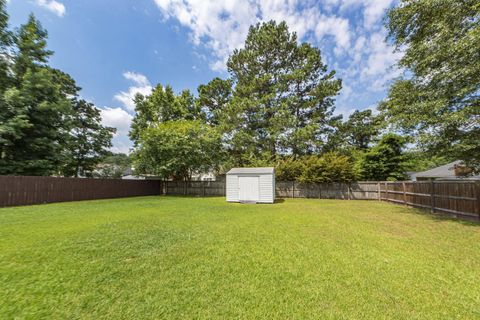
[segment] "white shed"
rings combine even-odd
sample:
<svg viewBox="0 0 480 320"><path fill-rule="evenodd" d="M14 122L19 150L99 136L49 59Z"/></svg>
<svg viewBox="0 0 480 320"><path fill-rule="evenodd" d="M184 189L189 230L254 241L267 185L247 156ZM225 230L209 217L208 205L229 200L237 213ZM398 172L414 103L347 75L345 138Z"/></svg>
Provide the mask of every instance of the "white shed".
<svg viewBox="0 0 480 320"><path fill-rule="evenodd" d="M226 175L226 197L228 202L245 202L268 203L273 203L275 199L275 176L273 167L263 167L261 168L232 168Z"/></svg>

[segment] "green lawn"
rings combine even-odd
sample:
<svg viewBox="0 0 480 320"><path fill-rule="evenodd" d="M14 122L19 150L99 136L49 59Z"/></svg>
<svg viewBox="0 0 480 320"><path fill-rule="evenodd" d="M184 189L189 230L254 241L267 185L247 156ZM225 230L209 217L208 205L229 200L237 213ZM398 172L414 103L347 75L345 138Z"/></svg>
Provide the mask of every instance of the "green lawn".
<svg viewBox="0 0 480 320"><path fill-rule="evenodd" d="M79 202L0 209L0 319L24 318L67 319L261 319L467 319L480 318L480 225L438 218L399 206L380 202L291 199L272 205L252 205L228 204L221 198L143 197L125 199Z"/></svg>

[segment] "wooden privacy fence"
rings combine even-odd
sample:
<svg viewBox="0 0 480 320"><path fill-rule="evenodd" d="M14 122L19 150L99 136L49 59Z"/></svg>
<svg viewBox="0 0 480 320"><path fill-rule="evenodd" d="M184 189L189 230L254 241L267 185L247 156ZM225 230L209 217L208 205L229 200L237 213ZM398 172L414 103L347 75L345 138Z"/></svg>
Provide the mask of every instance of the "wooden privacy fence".
<svg viewBox="0 0 480 320"><path fill-rule="evenodd" d="M382 200L427 209L433 212L440 212L468 219L480 220L480 182L468 181L372 182L335 183L315 184L304 184L293 182L277 181L276 186L276 196L280 198L301 198L371 200ZM0 206L9 206L71 201L140 196L159 195L226 196L225 181L170 181L148 180L94 179L43 177L28 177L0 176Z"/></svg>
<svg viewBox="0 0 480 320"><path fill-rule="evenodd" d="M126 197L156 195L161 194L161 181L155 180L136 180L102 179L66 178L48 177L7 176L0 176L0 206L11 206L26 205L58 202Z"/></svg>
<svg viewBox="0 0 480 320"><path fill-rule="evenodd" d="M276 196L282 198L311 198L334 199L352 199L373 200L378 199L378 186L377 182L357 182L348 184L338 183L314 184L301 184L294 182L276 182ZM206 196L225 196L226 192L225 185L225 181L164 181L163 194L170 195L183 195Z"/></svg>
<svg viewBox="0 0 480 320"><path fill-rule="evenodd" d="M170 195L182 195L205 196L226 196L226 181L163 181L163 194Z"/></svg>
<svg viewBox="0 0 480 320"><path fill-rule="evenodd" d="M433 212L437 212L449 214L457 217L476 220L480 220L480 182L468 181L422 181L414 182L409 181L405 182L382 182L378 183L379 199L396 203L404 204L415 207L427 209Z"/></svg>
<svg viewBox="0 0 480 320"><path fill-rule="evenodd" d="M440 212L465 218L470 218L480 220L480 183L471 181L440 181L418 182L366 182L303 184L291 181L276 181L276 196L280 198L307 198L330 199L359 200L382 200L427 209L433 212ZM165 181L163 188L163 194L172 195L217 196L225 196L225 181Z"/></svg>
<svg viewBox="0 0 480 320"><path fill-rule="evenodd" d="M292 181L284 182L286 181L278 181L276 184L276 196L282 198L308 198L331 199L341 199L364 200L373 200L378 199L378 182L363 182L341 183L316 183L304 184Z"/></svg>

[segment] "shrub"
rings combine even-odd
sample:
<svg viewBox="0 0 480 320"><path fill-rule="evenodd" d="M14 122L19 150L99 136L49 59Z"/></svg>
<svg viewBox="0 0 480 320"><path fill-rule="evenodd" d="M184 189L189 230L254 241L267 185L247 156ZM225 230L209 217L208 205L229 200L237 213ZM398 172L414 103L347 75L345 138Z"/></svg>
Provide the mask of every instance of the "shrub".
<svg viewBox="0 0 480 320"><path fill-rule="evenodd" d="M298 180L298 181L304 183L317 183L340 182L348 182L355 179L353 165L349 157L334 152L330 152L320 156L311 156L306 159L304 163L304 168Z"/></svg>
<svg viewBox="0 0 480 320"><path fill-rule="evenodd" d="M355 180L355 176L353 164L351 160L348 156L342 155L334 152L330 152L319 156L313 155L295 159L289 157L278 161L276 167L276 176L277 180L290 181L294 180L303 183L345 182Z"/></svg>
<svg viewBox="0 0 480 320"><path fill-rule="evenodd" d="M300 159L295 159L292 157L288 157L277 161L275 170L276 174L276 179L283 181L293 181L298 180L302 173L304 169L304 162Z"/></svg>

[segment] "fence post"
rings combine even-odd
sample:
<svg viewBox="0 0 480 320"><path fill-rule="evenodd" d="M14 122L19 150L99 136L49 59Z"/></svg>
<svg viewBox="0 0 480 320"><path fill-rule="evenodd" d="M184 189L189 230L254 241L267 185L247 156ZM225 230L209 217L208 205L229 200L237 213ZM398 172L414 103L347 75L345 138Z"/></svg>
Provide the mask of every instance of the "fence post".
<svg viewBox="0 0 480 320"><path fill-rule="evenodd" d="M405 182L402 182L403 192L403 196L404 204L407 205L406 191L406 187Z"/></svg>
<svg viewBox="0 0 480 320"><path fill-rule="evenodd" d="M379 181L377 184L378 197L378 201L381 201L381 186Z"/></svg>
<svg viewBox="0 0 480 320"><path fill-rule="evenodd" d="M351 187L349 182L347 185L347 192L348 200L351 200Z"/></svg>
<svg viewBox="0 0 480 320"><path fill-rule="evenodd" d="M205 196L205 187L206 181L202 181L202 194L204 198Z"/></svg>
<svg viewBox="0 0 480 320"><path fill-rule="evenodd" d="M479 221L480 219L480 182L476 182L475 187L476 185L476 213L478 217Z"/></svg>
<svg viewBox="0 0 480 320"><path fill-rule="evenodd" d="M435 211L435 185L434 180L431 180L431 212L434 213Z"/></svg>
<svg viewBox="0 0 480 320"><path fill-rule="evenodd" d="M295 198L295 181L292 181L292 198Z"/></svg>
<svg viewBox="0 0 480 320"><path fill-rule="evenodd" d="M187 193L187 182L185 179L184 184L184 195L188 194Z"/></svg>
<svg viewBox="0 0 480 320"><path fill-rule="evenodd" d="M388 187L388 183L386 182L384 183L385 189L385 199L388 201L389 200L388 195L388 190L389 192Z"/></svg>

